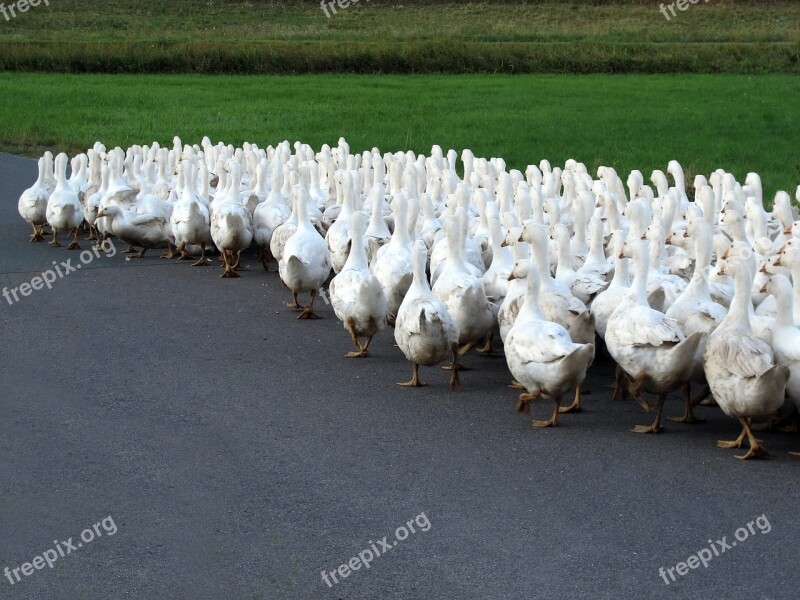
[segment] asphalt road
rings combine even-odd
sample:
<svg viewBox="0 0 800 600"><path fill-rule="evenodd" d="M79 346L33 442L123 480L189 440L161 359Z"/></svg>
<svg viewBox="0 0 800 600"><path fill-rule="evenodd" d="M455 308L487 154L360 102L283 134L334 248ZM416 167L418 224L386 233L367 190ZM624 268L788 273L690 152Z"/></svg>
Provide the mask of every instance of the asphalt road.
<svg viewBox="0 0 800 600"><path fill-rule="evenodd" d="M629 428L652 419L634 403L610 400L611 365L600 358L590 370L583 414L563 416L557 429L533 430L528 416L517 414L504 358L469 357L461 391L450 393L444 370L422 369L428 388L406 389L394 384L409 378L410 368L387 330L374 340L369 359L346 359L351 342L327 305L320 304L321 321L298 321L284 303L291 298L275 273L265 274L252 255L240 280L223 280L220 267L202 269L152 256L126 261L117 242L117 255L99 257L12 304L0 297L0 569L8 567L15 584L0 573L0 598L19 599L441 599L710 598L797 599L800 595L797 555L800 460L786 453L800 448L800 435L763 433L771 459L743 463L714 441L738 435L738 426L714 407L697 409L705 424L690 426L669 423L662 435L636 435ZM80 262L80 253L28 242L28 227L17 214L17 197L36 177L35 161L0 155L0 287L15 288L62 261ZM667 585L659 574L726 536L727 545L761 514L766 516L734 546ZM375 545L386 536L390 550L327 587L321 576ZM13 570L51 549L64 551L69 537L77 548L16 582ZM416 531L395 545L397 529L410 520ZM532 410L539 419L549 414L550 403L540 402ZM681 413L677 397L668 402L668 414Z"/></svg>

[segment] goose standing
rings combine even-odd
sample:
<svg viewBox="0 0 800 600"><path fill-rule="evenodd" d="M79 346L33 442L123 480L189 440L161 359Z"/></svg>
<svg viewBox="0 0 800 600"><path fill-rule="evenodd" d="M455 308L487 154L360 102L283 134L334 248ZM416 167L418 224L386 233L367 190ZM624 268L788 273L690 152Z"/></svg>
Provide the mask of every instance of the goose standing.
<svg viewBox="0 0 800 600"><path fill-rule="evenodd" d="M459 228L464 208L458 207L455 217L446 218L447 238L449 253L443 269L431 291L444 302L457 325L460 333L459 342L463 347L459 353L463 354L480 341L485 339L490 332L494 320L485 291L483 280L468 270L464 258Z"/></svg>
<svg viewBox="0 0 800 600"><path fill-rule="evenodd" d="M365 230L365 214L360 211L355 211L350 218L351 246L348 257L342 269L332 280L329 287L331 303L336 315L343 323L358 351L347 353L347 357L352 358L365 357L373 336L383 328L387 315L387 303L380 283L376 277L370 272L366 252L362 242ZM358 337L368 337L363 347Z"/></svg>
<svg viewBox="0 0 800 600"><path fill-rule="evenodd" d="M790 372L787 367L775 363L772 349L769 343L753 335L749 315L752 306L750 295L754 274L753 266L748 257L737 255L728 258L724 269L734 271L735 292L728 314L707 339L704 357L705 373L716 402L727 416L740 420L743 430L735 441L718 441L717 446L724 448L739 448L747 437L750 448L746 454L736 456L741 459L759 458L767 455L766 449L751 431L750 420L755 417L765 417L780 409L784 402L785 389Z"/></svg>
<svg viewBox="0 0 800 600"><path fill-rule="evenodd" d="M395 324L395 339L400 349L412 365L412 379L399 385L410 387L418 387L426 385L420 381L418 372L419 366L434 366L452 357L453 363L450 380L450 387L453 391L459 386L458 371L458 342L460 335L457 323L452 319L444 302L434 295L429 286L426 274L427 248L423 240L417 240L414 244L412 252L414 273L412 282L399 308Z"/></svg>
<svg viewBox="0 0 800 600"><path fill-rule="evenodd" d="M308 203L309 193L301 184L294 185L294 211L297 216L297 228L283 248L279 266L279 273L282 280L293 293L293 302L287 307L300 309L298 294L310 292L310 301L297 318L302 319L316 319L320 317L313 312L313 306L319 290L329 276L331 268L331 259L325 240L314 227L308 217Z"/></svg>
<svg viewBox="0 0 800 600"><path fill-rule="evenodd" d="M519 412L528 412L530 403L544 394L554 399L554 408L549 420L533 420L532 425L536 427L556 426L563 395L579 388L594 357L594 344L574 344L568 332L563 326L545 319L540 307L538 294L540 286L537 268L532 257L529 262L526 276L516 269L510 277L525 276L527 283L525 299L516 320L507 335L504 348L509 369L514 377L527 391L519 396L517 408Z"/></svg>
<svg viewBox="0 0 800 600"><path fill-rule="evenodd" d="M649 264L646 241L632 238L629 242L635 267L633 282L627 295L610 317L607 326L605 339L607 348L612 357L632 380L630 389L634 397L647 411L650 407L640 392L646 391L657 395L657 412L654 422L648 426L636 426L633 431L639 433L657 433L662 431L661 416L667 393L683 385L690 377L695 352L703 337L703 333L697 332L686 337L675 320L649 306L647 298L647 278Z"/></svg>
<svg viewBox="0 0 800 600"><path fill-rule="evenodd" d="M66 167L68 159L67 154L61 153L57 157L55 163L57 182L55 189L49 197L46 207L46 218L53 231L53 238L49 245L60 246L57 237L59 230L72 231L72 240L66 249L80 249L77 239L78 229L83 221L83 207L76 192L69 184L66 177Z"/></svg>
<svg viewBox="0 0 800 600"><path fill-rule="evenodd" d="M774 351L775 362L788 368L789 376L786 386L786 394L793 403L796 411L800 411L800 328L793 318L794 302L794 291L789 280L784 275L772 275L766 286L766 290L776 298L778 307L772 343ZM800 457L800 453L793 453L791 453Z"/></svg>
<svg viewBox="0 0 800 600"><path fill-rule="evenodd" d="M50 193L45 184L45 176L46 162L44 158L38 159L38 176L36 182L22 193L18 202L18 209L20 216L28 222L32 226L33 233L30 238L30 242L38 242L44 239L42 229L47 222L47 206Z"/></svg>
<svg viewBox="0 0 800 600"><path fill-rule="evenodd" d="M413 272L412 245L408 229L399 225L407 222L407 195L402 191L395 196L393 202L396 224L389 243L379 248L376 253L376 258L370 268L380 283L387 301L388 321L390 325L394 325L399 308L412 282Z"/></svg>
<svg viewBox="0 0 800 600"><path fill-rule="evenodd" d="M692 222L684 235L693 237L695 244L695 269L689 284L666 312L666 316L677 321L682 331L687 335L697 332L702 332L707 337L723 319L727 312L725 308L712 300L709 290L707 274L711 260L712 246L712 233L710 225L702 218ZM677 422L690 423L702 422L694 416L692 409L693 403L691 396L691 381L707 385L703 364L706 337L705 336L695 352L694 365L691 378L685 383L684 400L684 416L670 419ZM707 395L708 388L705 393L701 394L702 398Z"/></svg>
<svg viewBox="0 0 800 600"><path fill-rule="evenodd" d="M187 246L201 245L201 257L191 266L207 266L211 263L205 257L207 243L211 243L210 226L210 218L208 208L200 199L195 188L196 176L195 165L189 162L185 167L185 185L179 200L175 204L170 218L176 245L182 259L188 258Z"/></svg>
<svg viewBox="0 0 800 600"><path fill-rule="evenodd" d="M252 239L252 221L249 210L241 201L240 193L241 177L241 167L234 161L232 170L229 196L220 200L216 198L210 223L210 233L213 241L222 254L224 266L224 271L221 277L240 277L236 271L240 262L241 252L250 246ZM234 252L237 256L234 262Z"/></svg>

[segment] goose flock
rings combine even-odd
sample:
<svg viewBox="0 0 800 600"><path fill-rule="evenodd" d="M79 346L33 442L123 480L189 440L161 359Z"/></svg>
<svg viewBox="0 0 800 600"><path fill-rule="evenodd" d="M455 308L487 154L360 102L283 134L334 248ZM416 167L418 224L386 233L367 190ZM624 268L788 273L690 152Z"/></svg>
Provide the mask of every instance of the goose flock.
<svg viewBox="0 0 800 600"><path fill-rule="evenodd" d="M717 442L721 448L749 447L742 459L767 455L752 429L775 426L786 402L796 431L800 402L800 222L787 192L777 192L771 213L765 209L759 175L750 172L742 184L724 170L694 177L690 199L682 167L675 160L650 175L651 187L635 169L624 182L612 167L599 167L594 178L582 163L569 159L561 169L544 160L522 171L506 168L505 161L433 146L429 156L403 152L381 154L377 148L354 155L344 139L315 151L306 144L285 141L273 147L213 145L206 136L199 145L185 145L176 136L171 149L154 144L107 150L101 143L71 159L47 152L38 160L38 180L19 198L19 214L31 225L33 243L51 234L50 245L59 246L59 234L70 236L69 249L80 248L80 231L99 244L112 235L130 246L126 252L140 258L150 249L164 248L163 258L193 259L193 267L210 265L209 254L219 255L225 277L239 277L242 252L254 246L266 272L275 264L300 319L318 318L313 307L326 282L332 308L353 342L352 358L367 356L372 338L390 325L397 345L412 365L412 378L404 386L421 386L419 367L448 363L451 389L457 389L465 355L471 351L493 353L499 337L514 386L521 390L516 410L528 413L532 401L544 396L554 402L549 420L533 420L534 427L557 426L559 415L581 410L581 385L600 346L616 363L614 399L632 398L656 418L633 430L644 434L662 431L662 410L668 393L683 391L684 414L675 421L698 422L692 411L699 402L720 408L743 427L737 440ZM692 382L702 391L692 397Z"/></svg>

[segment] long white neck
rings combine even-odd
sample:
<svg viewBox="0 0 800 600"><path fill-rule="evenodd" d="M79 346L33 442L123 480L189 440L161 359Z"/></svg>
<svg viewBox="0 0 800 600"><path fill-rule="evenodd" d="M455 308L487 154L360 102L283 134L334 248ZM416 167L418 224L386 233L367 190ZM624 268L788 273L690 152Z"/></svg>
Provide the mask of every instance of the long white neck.
<svg viewBox="0 0 800 600"><path fill-rule="evenodd" d="M752 308L751 295L751 291L753 276L751 267L743 261L735 263L734 286L734 296L731 302L728 313L718 327L723 328L739 330L745 335L750 335L752 331L749 315Z"/></svg>
<svg viewBox="0 0 800 600"><path fill-rule="evenodd" d="M649 258L646 249L648 245L643 241L636 244L634 255L634 274L629 293L631 298L640 305L647 306L647 288L649 269Z"/></svg>
<svg viewBox="0 0 800 600"><path fill-rule="evenodd" d="M777 311L776 314L776 327L791 327L795 325L794 318L794 302L792 285L786 277L781 275L774 275L771 284L775 288L776 304Z"/></svg>
<svg viewBox="0 0 800 600"><path fill-rule="evenodd" d="M541 321L545 320L541 307L539 298L540 288L540 280L537 265L534 264L535 259L531 259L528 264L528 274L526 278L527 283L524 301L517 318L520 322L537 321Z"/></svg>
<svg viewBox="0 0 800 600"><path fill-rule="evenodd" d="M369 266L366 252L363 241L364 231L364 216L362 212L357 212L352 215L350 231L351 239L351 244L349 253L343 269L352 270L368 270Z"/></svg>

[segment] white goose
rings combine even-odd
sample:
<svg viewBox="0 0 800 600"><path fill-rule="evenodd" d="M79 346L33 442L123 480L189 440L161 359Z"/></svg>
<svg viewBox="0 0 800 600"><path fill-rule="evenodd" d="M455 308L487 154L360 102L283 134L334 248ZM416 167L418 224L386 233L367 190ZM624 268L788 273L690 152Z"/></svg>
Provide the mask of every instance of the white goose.
<svg viewBox="0 0 800 600"><path fill-rule="evenodd" d="M20 216L28 222L32 226L33 233L30 238L30 242L38 242L44 240L42 228L47 224L47 206L50 193L45 184L45 176L46 162L44 158L38 159L38 176L36 182L22 193L18 202L18 209Z"/></svg>
<svg viewBox="0 0 800 600"><path fill-rule="evenodd" d="M331 260L325 240L314 227L308 217L309 192L300 184L293 187L293 198L295 213L297 217L297 228L293 235L286 241L279 264L279 273L282 280L293 293L293 302L287 305L291 308L302 308L298 302L298 294L310 292L311 296L310 301L297 318L302 319L315 319L320 317L313 312L313 306L319 290L329 276L331 268Z"/></svg>
<svg viewBox="0 0 800 600"><path fill-rule="evenodd" d="M57 239L58 231L69 231L73 234L71 242L66 248L71 249L81 249L77 241L78 229L83 221L83 208L77 194L69 184L66 177L66 167L68 159L67 154L61 153L56 158L55 163L57 182L55 189L49 197L46 207L46 218L53 231L53 238L49 245L60 246Z"/></svg>
<svg viewBox="0 0 800 600"><path fill-rule="evenodd" d="M519 396L517 407L518 412L528 412L530 403L544 394L554 399L554 408L549 420L533 420L532 424L536 427L556 426L563 395L579 388L594 357L594 344L574 344L566 329L559 324L546 320L541 310L538 294L540 285L537 269L531 258L525 275L516 269L511 277L526 277L527 285L525 299L516 320L507 335L504 348L509 369L514 377L527 391Z"/></svg>
<svg viewBox="0 0 800 600"><path fill-rule="evenodd" d="M355 210L350 219L351 246L348 257L341 271L332 279L329 289L332 306L336 315L350 334L357 351L349 353L345 356L352 358L367 356L367 351L373 336L383 328L387 317L387 304L380 282L370 271L363 241L365 229L365 214ZM358 337L367 337L362 347Z"/></svg>
<svg viewBox="0 0 800 600"><path fill-rule="evenodd" d="M695 243L695 267L693 275L687 287L666 312L666 316L677 321L682 331L687 335L700 331L706 336L712 332L723 319L727 312L725 308L712 300L709 290L707 272L711 261L712 245L712 231L710 226L703 218L692 221L684 236L693 238ZM691 381L706 385L706 379L703 367L703 355L705 350L705 336L695 351L694 366L691 379L685 383L684 398L685 405L683 417L669 419L677 422L690 423L700 422L693 416L691 393ZM708 390L700 396L706 397Z"/></svg>
<svg viewBox="0 0 800 600"><path fill-rule="evenodd" d="M398 311L395 326L395 339L400 349L412 365L412 379L399 385L410 387L417 387L427 385L420 381L418 373L419 366L434 366L452 357L453 365L450 380L450 387L454 390L459 386L458 371L458 342L460 335L458 326L451 317L445 304L432 293L427 280L426 271L427 249L423 240L417 240L413 247L413 280Z"/></svg>
<svg viewBox="0 0 800 600"><path fill-rule="evenodd" d="M735 283L735 294L728 313L713 333L708 337L704 358L705 373L715 399L726 415L739 420L743 429L738 438L732 441L718 441L717 446L725 448L739 448L747 437L750 447L749 452L736 458L746 459L766 456L767 452L759 440L755 438L750 427L750 418L765 417L780 409L783 404L786 386L790 373L788 367L775 364L772 347L762 339L752 335L749 312L752 308L750 294L754 273L753 265L749 258L737 254L728 258L724 269L733 271Z"/></svg>
<svg viewBox="0 0 800 600"><path fill-rule="evenodd" d="M190 162L184 166L185 182L183 191L179 199L175 204L170 216L170 220L176 245L182 259L188 259L187 246L199 245L201 249L201 257L191 266L206 266L211 263L205 257L206 245L211 243L210 226L210 218L208 208L201 200L196 191L195 185L197 177L195 165Z"/></svg>
<svg viewBox="0 0 800 600"><path fill-rule="evenodd" d="M224 265L223 278L234 278L240 275L235 271L239 266L242 251L248 248L253 238L252 229L252 220L248 208L242 203L240 194L241 180L241 168L238 163L233 161L229 193L225 198L216 197L214 202L213 211L210 217L210 232L212 240L221 253Z"/></svg>
<svg viewBox="0 0 800 600"><path fill-rule="evenodd" d="M558 260L555 277L559 281L569 287L574 296L589 306L596 295L609 286L606 281L590 272L577 273L572 264L572 254L570 250L570 237L566 226L562 224L556 224L553 232L558 248Z"/></svg>
<svg viewBox="0 0 800 600"><path fill-rule="evenodd" d="M397 313L413 278L412 244L407 227L399 226L407 221L407 198L405 192L400 192L394 197L393 206L396 223L389 243L379 248L376 253L376 257L370 268L380 283L387 302L388 319L389 325L394 325Z"/></svg>
<svg viewBox="0 0 800 600"><path fill-rule="evenodd" d="M464 209L459 206L454 217L447 217L446 225L449 254L442 271L433 288L433 293L444 302L460 331L459 343L465 346L461 350L462 355L478 342L485 339L490 332L494 320L485 291L483 280L468 270L464 257L459 228Z"/></svg>
<svg viewBox="0 0 800 600"><path fill-rule="evenodd" d="M264 270L269 271L269 262L272 255L271 246L274 235L278 228L284 224L291 218L292 212L285 203L280 193L283 182L283 171L280 161L273 161L271 185L267 198L257 206L253 212L253 227L254 239L260 249L260 256ZM294 232L293 228L286 239ZM289 233L288 228L285 233Z"/></svg>
<svg viewBox="0 0 800 600"><path fill-rule="evenodd" d="M793 317L794 311L794 291L789 280L784 275L772 275L766 286L766 290L776 298L778 308L772 342L774 353L775 362L789 369L789 378L786 384L786 394L793 403L796 410L800 410L800 329ZM795 455L800 455L800 453L791 453Z"/></svg>
<svg viewBox="0 0 800 600"><path fill-rule="evenodd" d="M633 431L639 433L657 433L662 431L661 416L667 393L683 385L690 378L695 352L703 337L703 333L697 332L686 337L675 320L649 306L646 293L649 262L647 252L647 243L640 239L633 239L625 244L632 257L635 265L634 278L628 294L608 320L605 339L607 348L612 357L632 380L630 390L634 397L646 410L651 409L640 392L646 391L657 395L657 412L654 422L648 426L636 426Z"/></svg>
<svg viewBox="0 0 800 600"><path fill-rule="evenodd" d="M509 273L509 285L505 296L499 308L497 318L501 340L505 340L518 315L525 297L526 287L526 278L518 277L510 278L511 273ZM511 246L514 260L514 264L511 271L527 269L531 253L530 246L527 242L517 241L522 233L522 227L516 227L509 230L504 242L505 246Z"/></svg>

